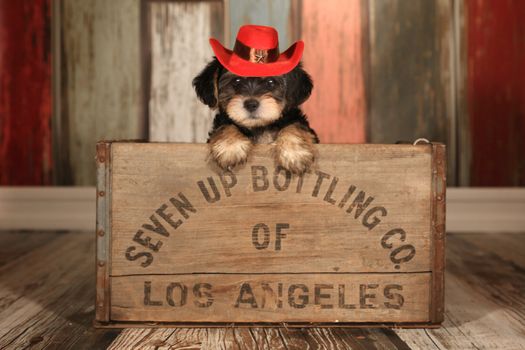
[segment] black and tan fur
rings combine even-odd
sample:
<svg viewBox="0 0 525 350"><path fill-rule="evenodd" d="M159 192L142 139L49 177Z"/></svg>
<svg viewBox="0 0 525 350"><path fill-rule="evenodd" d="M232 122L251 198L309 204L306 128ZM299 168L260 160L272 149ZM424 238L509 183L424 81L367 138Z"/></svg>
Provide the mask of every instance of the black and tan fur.
<svg viewBox="0 0 525 350"><path fill-rule="evenodd" d="M222 169L231 169L246 162L254 143L268 143L273 145L273 153L277 164L297 174L301 174L307 171L315 161L315 149L314 144L319 142L317 135L310 127L306 117L299 107L310 95L313 86L311 78L302 68L300 64L288 73L279 76L267 77L241 77L227 71L215 57L193 81L196 92L201 101L219 112L215 117L208 141L211 157Z"/></svg>

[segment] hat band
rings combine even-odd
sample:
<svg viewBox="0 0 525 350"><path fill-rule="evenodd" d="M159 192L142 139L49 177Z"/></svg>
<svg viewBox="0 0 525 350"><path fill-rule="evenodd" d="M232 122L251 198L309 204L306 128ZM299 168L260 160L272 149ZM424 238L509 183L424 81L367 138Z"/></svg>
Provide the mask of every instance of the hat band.
<svg viewBox="0 0 525 350"><path fill-rule="evenodd" d="M249 47L242 43L238 40L236 40L233 51L238 56L245 60L249 61L253 63L257 63L261 64L274 62L278 60L279 55L279 51L278 46L272 49L257 49Z"/></svg>

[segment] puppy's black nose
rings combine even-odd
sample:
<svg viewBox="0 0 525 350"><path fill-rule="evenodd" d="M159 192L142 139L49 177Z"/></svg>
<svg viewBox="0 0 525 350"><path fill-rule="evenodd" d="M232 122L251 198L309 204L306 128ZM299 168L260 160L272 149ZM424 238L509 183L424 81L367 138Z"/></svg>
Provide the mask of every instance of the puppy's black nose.
<svg viewBox="0 0 525 350"><path fill-rule="evenodd" d="M244 108L250 112L251 112L255 111L258 107L260 102L255 99L248 99L244 101Z"/></svg>

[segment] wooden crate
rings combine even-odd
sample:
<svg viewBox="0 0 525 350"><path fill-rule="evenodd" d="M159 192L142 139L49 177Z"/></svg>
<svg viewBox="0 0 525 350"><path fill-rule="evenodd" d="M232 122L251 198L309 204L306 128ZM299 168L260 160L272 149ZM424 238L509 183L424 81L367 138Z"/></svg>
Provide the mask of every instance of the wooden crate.
<svg viewBox="0 0 525 350"><path fill-rule="evenodd" d="M97 206L97 275L96 326L250 325L350 325L359 326L388 325L406 327L439 325L443 319L445 212L445 146L441 144L410 145L344 144L318 145L318 164L311 173L298 177L274 165L268 145L257 145L248 163L233 173L219 172L207 159L207 147L203 144L100 142L97 146L98 183Z"/></svg>

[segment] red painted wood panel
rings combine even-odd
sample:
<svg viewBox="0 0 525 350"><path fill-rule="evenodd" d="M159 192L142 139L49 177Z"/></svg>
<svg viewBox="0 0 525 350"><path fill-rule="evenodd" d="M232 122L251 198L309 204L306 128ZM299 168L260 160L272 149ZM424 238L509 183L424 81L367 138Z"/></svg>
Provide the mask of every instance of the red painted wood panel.
<svg viewBox="0 0 525 350"><path fill-rule="evenodd" d="M40 185L51 184L51 62L50 55L50 0L0 0L0 185Z"/></svg>
<svg viewBox="0 0 525 350"><path fill-rule="evenodd" d="M472 155L471 186L508 186L525 185L525 0L477 0L467 2L468 23L467 28L468 62L468 80L467 84L468 110L471 128Z"/></svg>
<svg viewBox="0 0 525 350"><path fill-rule="evenodd" d="M312 126L318 132L321 143L360 143L365 142L365 126L366 106L365 87L363 71L361 0L326 0L322 1L314 0L303 0L302 4L301 31L301 37L305 42L305 49L303 59L305 69L312 75L314 82L314 89L311 97L303 106L305 112L308 116Z"/></svg>

